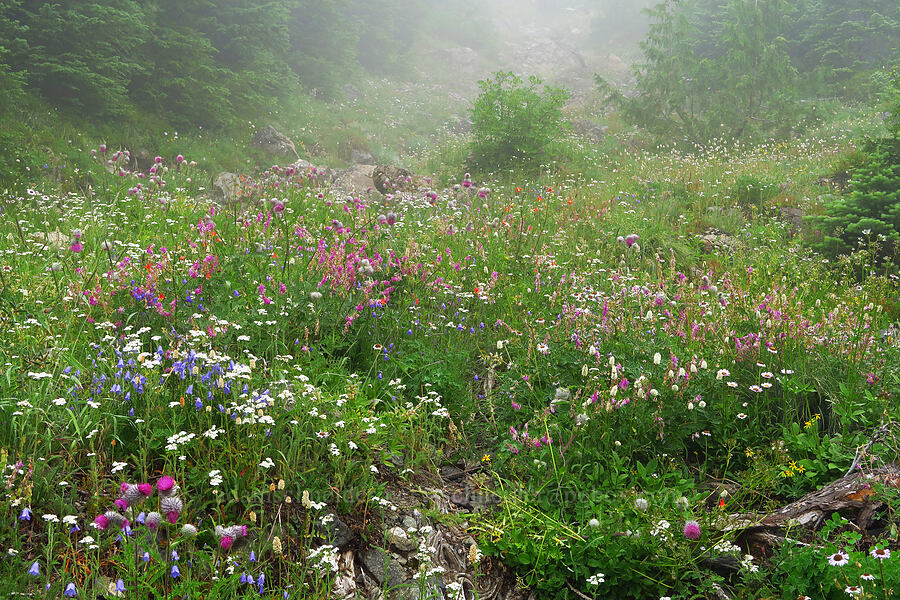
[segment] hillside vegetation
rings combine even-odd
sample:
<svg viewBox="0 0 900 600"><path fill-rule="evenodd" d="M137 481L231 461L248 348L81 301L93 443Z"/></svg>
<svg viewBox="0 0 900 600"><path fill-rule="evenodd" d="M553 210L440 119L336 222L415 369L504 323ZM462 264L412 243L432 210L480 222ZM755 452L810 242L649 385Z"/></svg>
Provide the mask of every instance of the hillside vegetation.
<svg viewBox="0 0 900 600"><path fill-rule="evenodd" d="M44 598L405 598L450 600L552 598L889 598L900 585L898 527L900 344L900 80L890 67L900 18L893 2L667 2L648 11L643 56L631 76L568 72L569 81L501 70L477 82L410 75L404 64L427 31L476 49L480 60L506 52L500 41L475 43L504 21L486 19L458 34L436 17L485 16L468 3L415 3L409 22L392 2L153 3L15 2L0 7L0 113L19 117L0 124L0 360L1 592ZM542 14L568 27L579 18L588 59L609 51L597 38L616 3L572 3L573 18L537 1L508 19ZM246 147L251 136L271 121L287 133L302 161ZM750 88L760 93L752 107L735 104ZM348 165L365 151L376 165Z"/></svg>

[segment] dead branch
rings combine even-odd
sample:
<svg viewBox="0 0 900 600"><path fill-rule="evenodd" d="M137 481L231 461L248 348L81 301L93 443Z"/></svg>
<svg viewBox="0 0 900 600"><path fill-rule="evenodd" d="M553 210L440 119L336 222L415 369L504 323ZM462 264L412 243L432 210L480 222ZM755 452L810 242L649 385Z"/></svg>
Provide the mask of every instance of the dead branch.
<svg viewBox="0 0 900 600"><path fill-rule="evenodd" d="M874 485L880 484L890 487L900 487L900 465L894 464L878 468L868 473L860 471L847 475L784 506L768 514L743 514L733 515L730 529L744 529L750 532L800 525L816 529L828 515L837 511L852 510L857 514L856 523L862 531L866 529L882 503L872 498L875 492Z"/></svg>

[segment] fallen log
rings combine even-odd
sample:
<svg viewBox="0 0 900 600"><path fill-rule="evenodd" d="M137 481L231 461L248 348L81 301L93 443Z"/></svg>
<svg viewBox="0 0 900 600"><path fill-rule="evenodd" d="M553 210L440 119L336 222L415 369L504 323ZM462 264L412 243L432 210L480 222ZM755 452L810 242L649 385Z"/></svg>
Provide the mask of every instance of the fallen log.
<svg viewBox="0 0 900 600"><path fill-rule="evenodd" d="M729 529L744 529L749 533L778 530L791 526L804 526L816 530L833 512L849 510L855 512L855 523L863 531L869 527L874 516L883 503L873 498L877 484L895 488L900 487L900 464L890 464L868 472L858 471L845 476L786 505L768 514L733 514Z"/></svg>

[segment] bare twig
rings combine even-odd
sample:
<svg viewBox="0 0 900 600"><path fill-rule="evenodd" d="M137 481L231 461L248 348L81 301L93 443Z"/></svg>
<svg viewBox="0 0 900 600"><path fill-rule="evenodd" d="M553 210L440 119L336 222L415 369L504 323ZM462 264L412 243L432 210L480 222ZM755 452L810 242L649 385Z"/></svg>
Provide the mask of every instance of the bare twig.
<svg viewBox="0 0 900 600"><path fill-rule="evenodd" d="M889 421L884 423L877 429L873 433L868 443L863 447L857 449L854 459L850 467L845 474L845 476L849 475L857 469L861 461L868 453L872 446L884 440L891 431L892 423Z"/></svg>
<svg viewBox="0 0 900 600"><path fill-rule="evenodd" d="M577 589L573 586L566 579L566 584L569 589L574 593L581 598L585 600L593 600L592 598L584 594Z"/></svg>

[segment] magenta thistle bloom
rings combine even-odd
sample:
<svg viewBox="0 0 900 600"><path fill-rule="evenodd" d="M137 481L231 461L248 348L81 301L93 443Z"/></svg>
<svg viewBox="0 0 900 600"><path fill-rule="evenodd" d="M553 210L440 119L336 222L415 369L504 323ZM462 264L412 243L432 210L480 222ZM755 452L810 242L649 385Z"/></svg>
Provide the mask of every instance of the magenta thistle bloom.
<svg viewBox="0 0 900 600"><path fill-rule="evenodd" d="M701 531L700 527L699 522L692 520L686 522L684 528L683 532L686 538L694 540L701 538Z"/></svg>
<svg viewBox="0 0 900 600"><path fill-rule="evenodd" d="M226 551L230 549L234 541L232 537L228 536L223 536L220 541L220 545L222 549Z"/></svg>
<svg viewBox="0 0 900 600"><path fill-rule="evenodd" d="M109 519L104 515L98 515L94 520L99 529L104 530L108 527L109 523Z"/></svg>
<svg viewBox="0 0 900 600"><path fill-rule="evenodd" d="M176 156L176 162L180 164L181 163L185 160L184 159L183 155L180 154Z"/></svg>
<svg viewBox="0 0 900 600"><path fill-rule="evenodd" d="M76 239L71 243L70 247L70 251L75 253L79 253L83 250L83 246L80 242L80 241Z"/></svg>
<svg viewBox="0 0 900 600"><path fill-rule="evenodd" d="M175 483L172 477L168 476L164 476L157 482L157 488L160 493L164 494L170 491L174 487Z"/></svg>

